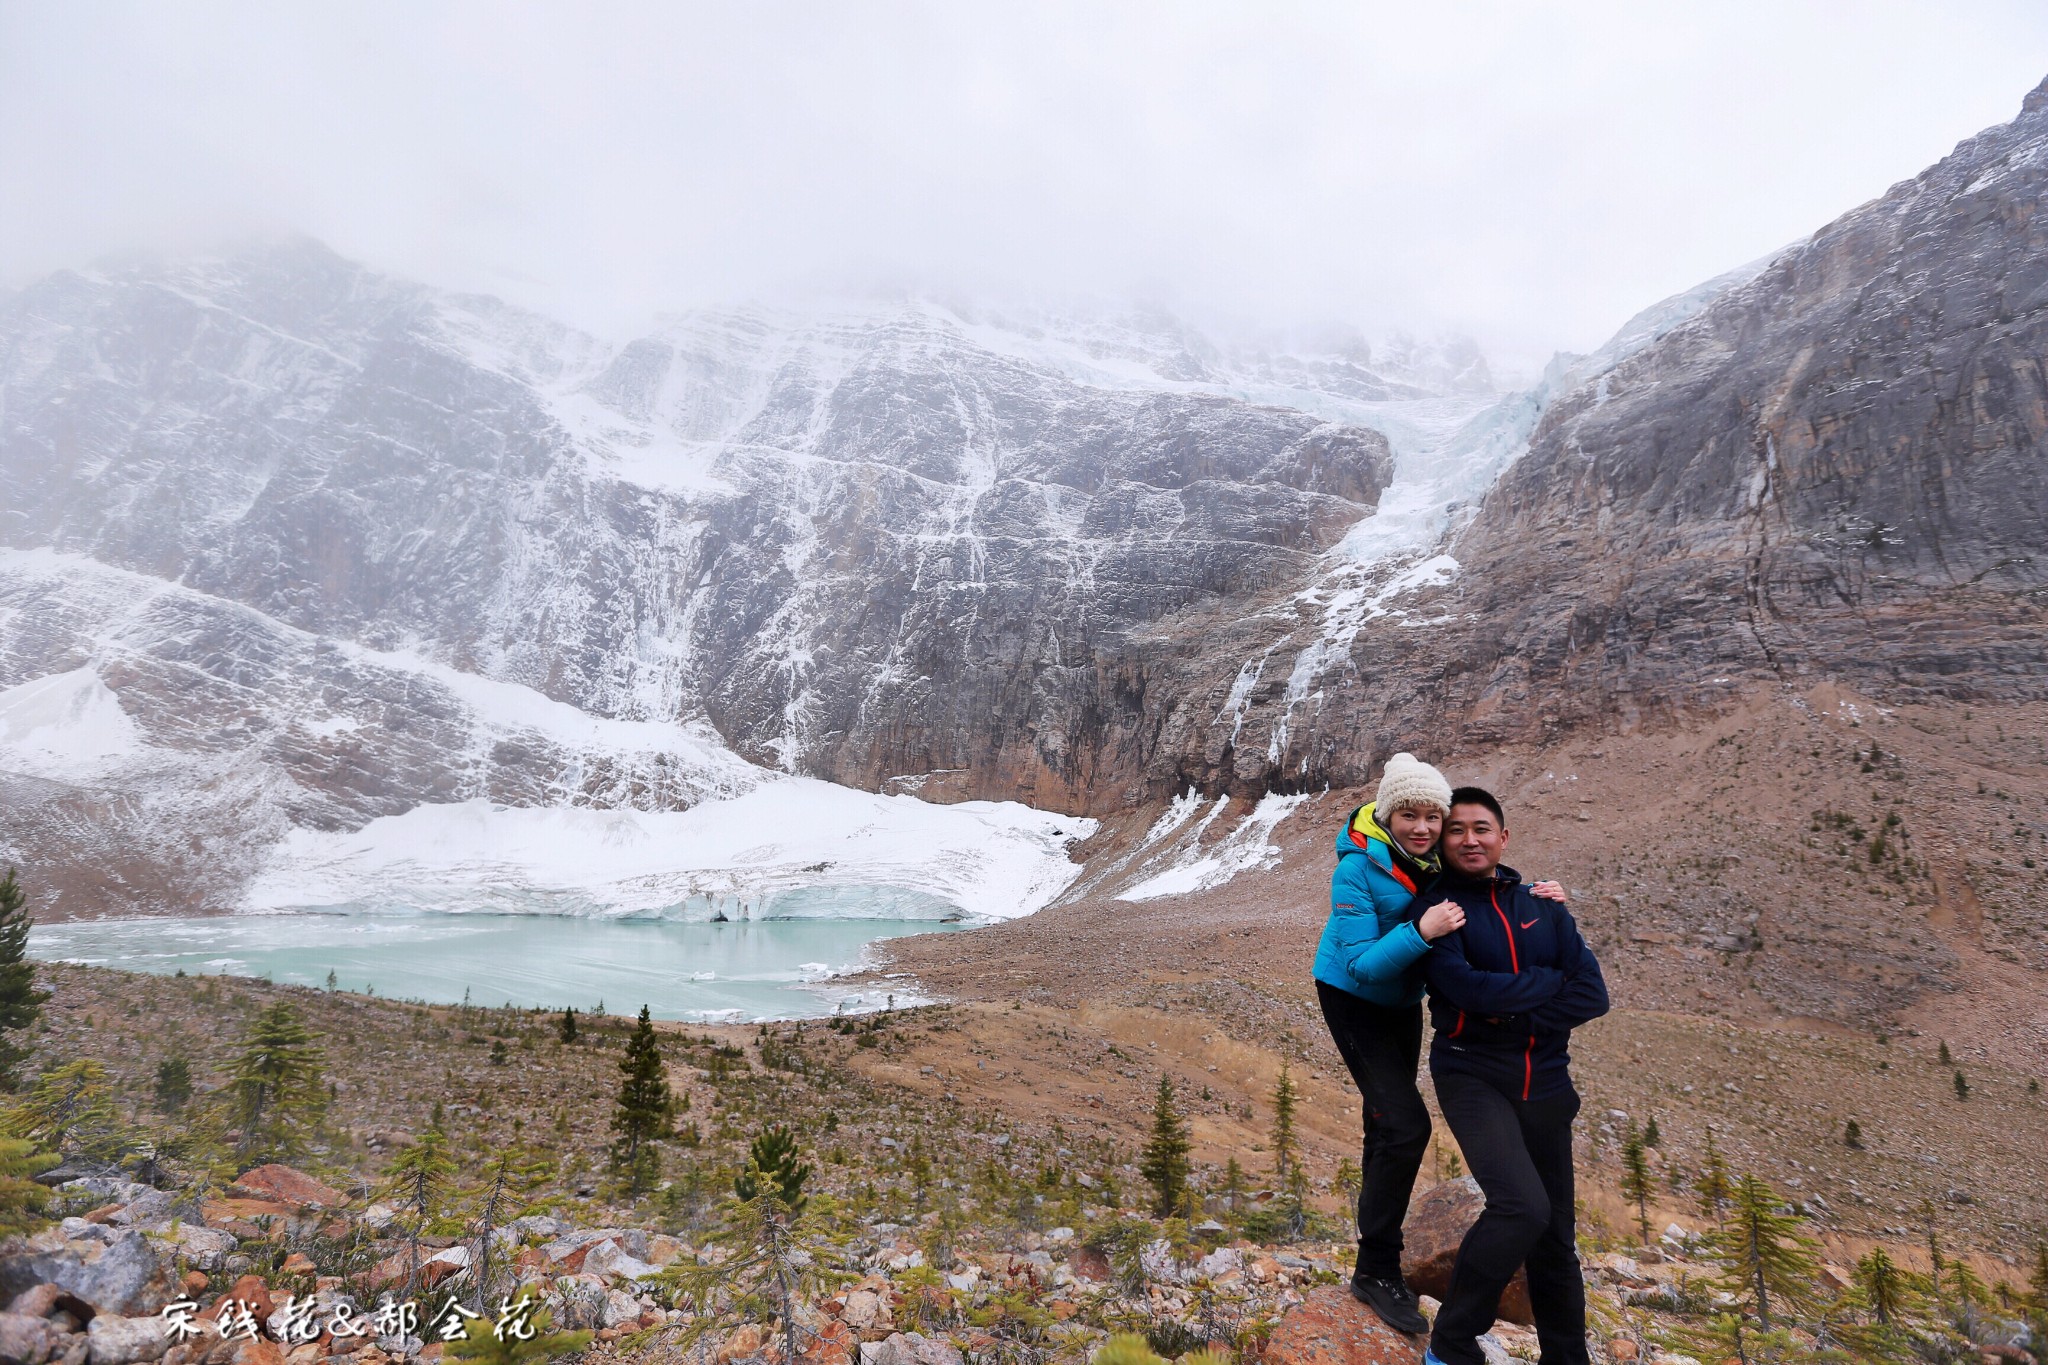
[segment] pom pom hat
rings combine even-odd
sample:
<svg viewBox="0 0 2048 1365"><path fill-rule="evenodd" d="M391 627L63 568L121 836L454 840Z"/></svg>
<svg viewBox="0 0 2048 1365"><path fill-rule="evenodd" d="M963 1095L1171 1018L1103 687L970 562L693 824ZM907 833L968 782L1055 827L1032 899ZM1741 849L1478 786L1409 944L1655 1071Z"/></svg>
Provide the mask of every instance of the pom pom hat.
<svg viewBox="0 0 2048 1365"><path fill-rule="evenodd" d="M1394 812L1405 807L1432 809L1448 815L1452 788L1438 769L1416 759L1412 754L1401 752L1392 756L1385 765L1374 803L1374 816L1382 822Z"/></svg>

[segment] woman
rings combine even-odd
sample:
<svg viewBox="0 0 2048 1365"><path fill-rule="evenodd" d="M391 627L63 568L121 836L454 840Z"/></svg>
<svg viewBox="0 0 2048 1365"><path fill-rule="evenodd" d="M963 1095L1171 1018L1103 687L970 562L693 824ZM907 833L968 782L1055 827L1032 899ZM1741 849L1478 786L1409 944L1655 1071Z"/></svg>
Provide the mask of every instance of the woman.
<svg viewBox="0 0 2048 1365"><path fill-rule="evenodd" d="M1415 1333L1429 1326L1401 1275L1401 1226L1413 1184L1430 1138L1431 1123L1416 1083L1423 1026L1420 962L1434 940L1463 927L1464 911L1446 900L1410 918L1442 870L1436 849L1452 790L1440 771L1404 752L1388 760L1373 802L1353 812L1338 835L1330 914L1315 957L1314 978L1326 1024L1365 1101L1362 1179L1357 1209L1358 1254L1350 1291L1396 1330ZM1531 886L1534 893L1562 900L1562 888L1548 882Z"/></svg>

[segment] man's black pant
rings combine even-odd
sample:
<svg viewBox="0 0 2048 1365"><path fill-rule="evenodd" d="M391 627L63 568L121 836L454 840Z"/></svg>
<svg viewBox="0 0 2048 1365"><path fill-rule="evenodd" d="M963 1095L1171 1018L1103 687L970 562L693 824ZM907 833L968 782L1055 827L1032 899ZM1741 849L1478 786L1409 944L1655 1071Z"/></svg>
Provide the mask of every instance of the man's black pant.
<svg viewBox="0 0 2048 1365"><path fill-rule="evenodd" d="M1575 1202L1571 1125L1581 1103L1575 1092L1533 1101L1520 1100L1475 1077L1445 1073L1434 1078L1439 1107L1486 1198L1486 1209L1462 1241L1448 1292L1435 1321L1430 1348L1447 1365L1484 1365L1476 1337L1492 1328L1501 1294L1518 1268L1525 1265L1543 1365L1587 1365L1584 1288L1575 1243Z"/></svg>
<svg viewBox="0 0 2048 1365"><path fill-rule="evenodd" d="M1316 989L1332 1038L1364 1098L1362 1180L1357 1207L1358 1241L1357 1273L1399 1280L1402 1245L1401 1228L1410 1195L1430 1137L1431 1122L1416 1082L1423 1026L1421 1005L1402 1007L1380 1006L1319 981Z"/></svg>

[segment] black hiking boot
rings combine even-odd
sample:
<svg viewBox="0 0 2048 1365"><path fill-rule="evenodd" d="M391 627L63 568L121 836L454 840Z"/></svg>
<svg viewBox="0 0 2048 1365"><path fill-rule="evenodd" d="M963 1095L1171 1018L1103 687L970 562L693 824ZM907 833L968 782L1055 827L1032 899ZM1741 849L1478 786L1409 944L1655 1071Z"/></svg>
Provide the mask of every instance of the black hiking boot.
<svg viewBox="0 0 2048 1365"><path fill-rule="evenodd" d="M1370 1307L1387 1325L1402 1333L1418 1334L1429 1330L1429 1323L1420 1310L1416 1297L1400 1277L1382 1278L1359 1272L1350 1279L1350 1291L1353 1297Z"/></svg>

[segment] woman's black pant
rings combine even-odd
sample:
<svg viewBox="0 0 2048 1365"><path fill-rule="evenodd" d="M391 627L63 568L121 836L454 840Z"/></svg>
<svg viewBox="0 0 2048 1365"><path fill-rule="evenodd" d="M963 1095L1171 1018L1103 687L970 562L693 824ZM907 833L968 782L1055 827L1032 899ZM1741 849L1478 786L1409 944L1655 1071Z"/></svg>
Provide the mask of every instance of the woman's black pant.
<svg viewBox="0 0 2048 1365"><path fill-rule="evenodd" d="M1383 1007L1318 981L1317 991L1323 1014L1336 1046L1363 1097L1362 1181L1357 1206L1358 1242L1357 1273L1379 1278L1400 1279L1402 1221L1430 1137L1431 1123L1416 1082L1423 1027L1422 1006Z"/></svg>
<svg viewBox="0 0 2048 1365"><path fill-rule="evenodd" d="M1574 1092L1525 1102L1482 1080L1462 1074L1440 1074L1434 1077L1439 1107L1485 1197L1485 1209L1463 1239L1450 1286L1434 1324L1430 1349L1447 1365L1484 1365L1476 1338L1492 1328L1501 1294L1518 1268L1526 1264L1530 1297L1543 1365L1584 1365L1588 1360L1584 1288L1575 1243L1575 1198L1571 1127L1581 1101Z"/></svg>

